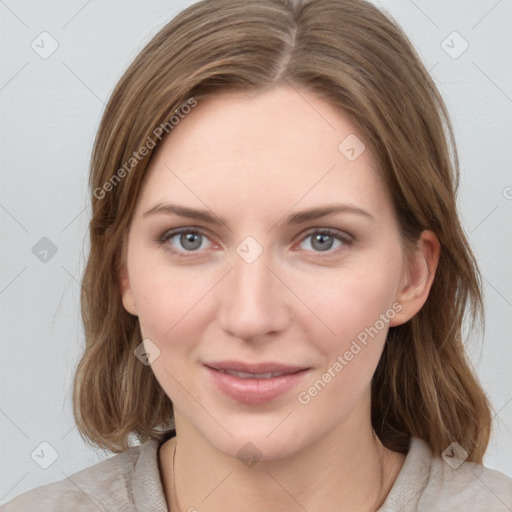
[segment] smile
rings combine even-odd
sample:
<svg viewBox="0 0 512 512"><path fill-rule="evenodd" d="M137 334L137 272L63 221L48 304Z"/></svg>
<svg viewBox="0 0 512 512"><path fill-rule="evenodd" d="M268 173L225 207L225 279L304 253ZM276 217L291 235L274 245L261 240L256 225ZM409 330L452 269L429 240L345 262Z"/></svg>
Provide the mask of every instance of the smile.
<svg viewBox="0 0 512 512"><path fill-rule="evenodd" d="M212 367L208 364L202 366L206 373L206 379L210 383L227 398L236 402L251 405L260 405L265 404L284 396L299 385L311 368L304 368L279 365L252 365L252 368L247 368L248 365L224 363L215 366L231 366L231 368ZM240 366L245 366L245 370L251 369L254 371L243 371Z"/></svg>

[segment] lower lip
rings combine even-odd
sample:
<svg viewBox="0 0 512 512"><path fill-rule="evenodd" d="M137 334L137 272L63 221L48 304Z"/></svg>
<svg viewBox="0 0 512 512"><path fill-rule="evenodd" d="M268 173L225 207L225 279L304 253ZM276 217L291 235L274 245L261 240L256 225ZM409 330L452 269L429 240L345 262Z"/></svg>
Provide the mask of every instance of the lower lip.
<svg viewBox="0 0 512 512"><path fill-rule="evenodd" d="M249 378L245 379L221 372L206 366L204 367L217 387L222 392L228 397L236 401L247 404L256 405L266 403L282 395L297 385L303 378L308 370L306 369L295 373L264 379Z"/></svg>

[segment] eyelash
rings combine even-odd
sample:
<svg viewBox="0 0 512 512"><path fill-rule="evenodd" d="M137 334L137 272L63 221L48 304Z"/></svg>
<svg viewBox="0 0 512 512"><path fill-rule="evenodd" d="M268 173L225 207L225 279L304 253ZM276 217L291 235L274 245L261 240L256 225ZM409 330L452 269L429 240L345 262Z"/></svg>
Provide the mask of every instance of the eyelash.
<svg viewBox="0 0 512 512"><path fill-rule="evenodd" d="M342 250L344 246L351 246L355 240L352 236L331 228L314 228L309 231L301 238L300 242L302 242L308 238L315 234L321 234L328 235L337 240L343 243L343 245L333 250L329 249L324 252L320 251L307 251L315 253L315 257L325 258ZM184 233L188 234L201 235L207 238L209 238L205 232L196 228L185 228L187 227L166 231L156 240L159 245L163 245L171 239L176 236ZM174 255L181 258L187 258L194 257L200 250L184 252L175 250L169 243L165 250L169 250ZM327 254L327 256L323 256L323 254Z"/></svg>

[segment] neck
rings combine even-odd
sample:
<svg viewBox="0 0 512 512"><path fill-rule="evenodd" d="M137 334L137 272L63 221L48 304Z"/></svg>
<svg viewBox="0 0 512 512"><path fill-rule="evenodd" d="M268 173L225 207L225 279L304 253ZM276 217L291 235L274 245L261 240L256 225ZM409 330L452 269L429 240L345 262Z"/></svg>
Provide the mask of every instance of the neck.
<svg viewBox="0 0 512 512"><path fill-rule="evenodd" d="M162 445L159 456L165 493L170 512L184 512L199 510L207 512L225 512L227 502L230 510L244 510L250 502L252 510L307 510L311 512L323 510L352 511L375 511L382 505L402 466L405 456L388 450L383 446L371 428L356 430L356 434L345 438L337 431L331 433L297 453L285 458L259 461L249 466L218 451L193 429L183 429L173 438Z"/></svg>

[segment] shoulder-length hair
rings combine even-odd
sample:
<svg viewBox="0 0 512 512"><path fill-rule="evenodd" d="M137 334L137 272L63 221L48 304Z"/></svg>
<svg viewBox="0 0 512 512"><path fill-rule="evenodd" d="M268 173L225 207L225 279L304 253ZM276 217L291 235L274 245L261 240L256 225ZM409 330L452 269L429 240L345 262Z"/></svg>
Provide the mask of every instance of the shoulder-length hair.
<svg viewBox="0 0 512 512"><path fill-rule="evenodd" d="M283 84L313 93L341 109L356 123L375 157L390 192L406 248L416 241L423 229L433 230L442 244L440 260L430 294L422 309L406 324L390 328L383 353L373 378L371 419L374 430L386 447L406 454L410 436L420 437L438 455L455 440L469 452L468 461L481 462L490 437L491 407L466 354L461 335L466 313L473 326L484 326L480 272L459 220L456 205L459 171L453 131L445 105L435 85L402 29L387 15L365 0L202 0L184 10L157 33L128 68L114 90L104 112L92 153L89 182L91 191L90 251L83 279L80 302L87 343L74 377L73 404L75 419L82 437L89 443L117 453L128 448L131 434L140 442L160 438L163 431L173 426L173 407L151 370L133 355L142 338L138 319L123 308L118 274L125 257L125 240L146 171L160 140L169 135L187 107L221 91L264 91Z"/></svg>

